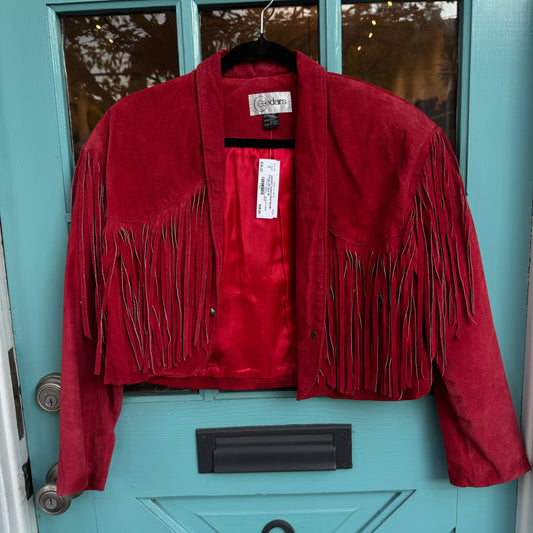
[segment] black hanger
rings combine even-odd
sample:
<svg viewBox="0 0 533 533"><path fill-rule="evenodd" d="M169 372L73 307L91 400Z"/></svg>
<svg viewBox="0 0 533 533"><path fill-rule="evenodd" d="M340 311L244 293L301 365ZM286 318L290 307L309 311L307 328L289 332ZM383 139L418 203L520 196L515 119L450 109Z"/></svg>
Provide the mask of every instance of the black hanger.
<svg viewBox="0 0 533 533"><path fill-rule="evenodd" d="M296 54L289 49L277 43L265 40L263 28L263 16L265 11L274 2L271 0L267 6L261 11L261 19L260 36L256 41L252 41L241 44L232 49L223 56L221 60L221 69L223 74L229 69L235 65L251 58L268 58L289 67L290 71L296 71Z"/></svg>
<svg viewBox="0 0 533 533"><path fill-rule="evenodd" d="M269 4L262 10L260 21L260 35L257 40L241 44L231 50L224 55L221 60L221 68L222 74L235 65L246 60L259 57L271 59L288 67L290 71L296 72L296 54L280 44L266 40L264 36L263 25L263 16L265 11L270 7L274 0L270 0ZM224 138L224 145L228 147L276 148L295 148L295 141L292 139L260 139L238 138Z"/></svg>

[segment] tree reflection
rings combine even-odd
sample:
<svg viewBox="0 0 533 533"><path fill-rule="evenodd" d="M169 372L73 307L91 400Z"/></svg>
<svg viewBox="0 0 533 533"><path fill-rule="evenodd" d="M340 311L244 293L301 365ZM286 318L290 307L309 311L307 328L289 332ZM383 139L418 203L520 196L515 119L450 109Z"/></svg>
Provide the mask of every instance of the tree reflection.
<svg viewBox="0 0 533 533"><path fill-rule="evenodd" d="M260 31L260 14L263 7L256 8L212 9L201 9L200 14L202 57L205 58L222 49L230 49L241 43L257 39ZM266 11L264 26L266 38L283 45L292 50L297 49L314 59L318 62L318 28L317 7L312 5L295 5L278 7Z"/></svg>
<svg viewBox="0 0 533 533"><path fill-rule="evenodd" d="M457 73L457 2L387 2L342 5L343 51L343 72L383 87L414 103L444 129L453 143L455 139L455 120ZM178 76L177 40L175 12L164 12L85 16L66 16L61 19L67 76L72 136L76 156L92 130L107 108L127 94ZM228 9L201 9L200 13L202 54L204 58L223 48L227 49L258 37L262 7ZM316 5L279 6L265 12L265 32L268 39L300 51L318 61L318 21Z"/></svg>
<svg viewBox="0 0 533 533"><path fill-rule="evenodd" d="M399 95L417 106L445 130L453 145L455 141L457 78L457 2L378 2L380 3L348 4L342 6L343 48L343 73L371 82Z"/></svg>
<svg viewBox="0 0 533 533"><path fill-rule="evenodd" d="M176 20L174 12L158 12L87 16L66 16L61 19L70 111L72 138L76 157L92 130L105 111L114 103L127 94L168 80L179 75L177 52Z"/></svg>

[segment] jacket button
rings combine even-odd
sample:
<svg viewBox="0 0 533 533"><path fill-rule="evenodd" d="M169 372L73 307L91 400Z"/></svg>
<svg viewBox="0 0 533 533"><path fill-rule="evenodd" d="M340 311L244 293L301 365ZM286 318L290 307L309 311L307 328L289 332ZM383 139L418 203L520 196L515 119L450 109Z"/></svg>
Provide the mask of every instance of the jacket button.
<svg viewBox="0 0 533 533"><path fill-rule="evenodd" d="M314 330L312 330L310 334L311 338L314 339L317 337L317 332Z"/></svg>
<svg viewBox="0 0 533 533"><path fill-rule="evenodd" d="M216 313L214 308L210 308L209 311L209 316L211 317L215 316Z"/></svg>

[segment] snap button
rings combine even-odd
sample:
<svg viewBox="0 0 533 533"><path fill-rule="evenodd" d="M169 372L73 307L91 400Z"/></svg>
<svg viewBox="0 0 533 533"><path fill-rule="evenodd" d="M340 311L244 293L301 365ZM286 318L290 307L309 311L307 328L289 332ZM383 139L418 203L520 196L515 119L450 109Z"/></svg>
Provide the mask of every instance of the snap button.
<svg viewBox="0 0 533 533"><path fill-rule="evenodd" d="M215 316L216 313L214 308L210 308L209 311L209 316L211 317Z"/></svg>
<svg viewBox="0 0 533 533"><path fill-rule="evenodd" d="M311 338L314 339L317 337L317 332L314 330L312 330L310 334Z"/></svg>

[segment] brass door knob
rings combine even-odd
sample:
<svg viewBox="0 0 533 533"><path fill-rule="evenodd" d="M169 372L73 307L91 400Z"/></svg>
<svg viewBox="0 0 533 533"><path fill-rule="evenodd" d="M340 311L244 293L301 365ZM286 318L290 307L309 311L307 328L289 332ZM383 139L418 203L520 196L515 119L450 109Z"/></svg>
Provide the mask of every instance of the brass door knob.
<svg viewBox="0 0 533 533"><path fill-rule="evenodd" d="M39 406L44 410L48 412L58 412L60 407L60 373L51 373L42 378L37 385L35 395L36 393L36 400Z"/></svg>

